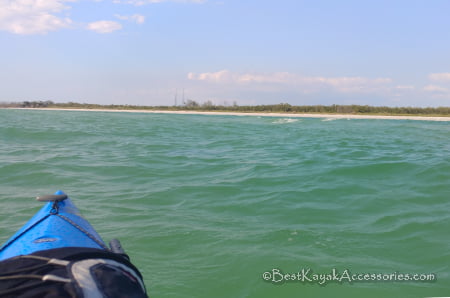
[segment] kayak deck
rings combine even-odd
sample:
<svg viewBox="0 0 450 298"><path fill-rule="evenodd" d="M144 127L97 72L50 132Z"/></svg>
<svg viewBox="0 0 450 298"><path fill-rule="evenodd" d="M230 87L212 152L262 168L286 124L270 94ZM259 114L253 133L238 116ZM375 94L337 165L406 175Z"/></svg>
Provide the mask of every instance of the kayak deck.
<svg viewBox="0 0 450 298"><path fill-rule="evenodd" d="M14 256L31 254L37 251L66 247L83 247L103 249L108 250L108 248L93 227L80 215L79 211L69 198L65 197L61 200L62 196L65 195L61 190L55 193L54 199L59 197L60 200L50 201L43 206L29 221L0 248L0 261Z"/></svg>

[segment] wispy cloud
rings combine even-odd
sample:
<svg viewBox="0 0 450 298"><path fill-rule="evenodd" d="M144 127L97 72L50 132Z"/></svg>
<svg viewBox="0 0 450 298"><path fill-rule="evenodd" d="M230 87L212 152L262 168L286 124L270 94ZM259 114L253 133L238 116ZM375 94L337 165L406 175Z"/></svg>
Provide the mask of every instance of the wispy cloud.
<svg viewBox="0 0 450 298"><path fill-rule="evenodd" d="M434 85L428 85L426 86L422 89L433 97L438 98L450 98L450 88Z"/></svg>
<svg viewBox="0 0 450 298"><path fill-rule="evenodd" d="M131 15L120 15L116 14L115 17L121 20L130 21L139 24L143 24L145 21L145 16L137 14Z"/></svg>
<svg viewBox="0 0 450 298"><path fill-rule="evenodd" d="M66 17L60 17L56 14L71 8L64 4L69 0L41 0L37 1L23 0L0 0L0 30L7 31L16 34L45 34L51 31L55 31L60 29L69 27L73 23L71 19Z"/></svg>
<svg viewBox="0 0 450 298"><path fill-rule="evenodd" d="M87 29L94 31L98 33L109 33L122 29L122 25L119 23L112 21L97 21L88 24Z"/></svg>
<svg viewBox="0 0 450 298"><path fill-rule="evenodd" d="M187 76L189 80L206 81L204 82L227 84L251 85L272 84L293 87L307 93L320 92L320 91L332 89L339 92L346 93L360 93L373 92L379 90L385 90L393 81L389 78L374 78L376 79L361 77L332 77L306 76L285 72L269 73L271 74L234 73L227 70L223 70L216 72L209 72L196 74L191 72Z"/></svg>
<svg viewBox="0 0 450 298"><path fill-rule="evenodd" d="M429 75L429 79L433 81L448 82L450 82L450 73L433 73Z"/></svg>
<svg viewBox="0 0 450 298"><path fill-rule="evenodd" d="M395 86L395 89L400 90L414 90L416 89L415 86L411 85L399 85Z"/></svg>
<svg viewBox="0 0 450 298"><path fill-rule="evenodd" d="M433 73L428 76L429 80L433 82L432 84L426 85L423 89L425 92L433 97L438 98L450 98L450 73Z"/></svg>
<svg viewBox="0 0 450 298"><path fill-rule="evenodd" d="M424 90L430 92L441 93L445 93L449 92L449 89L447 88L435 85L428 85L424 87Z"/></svg>

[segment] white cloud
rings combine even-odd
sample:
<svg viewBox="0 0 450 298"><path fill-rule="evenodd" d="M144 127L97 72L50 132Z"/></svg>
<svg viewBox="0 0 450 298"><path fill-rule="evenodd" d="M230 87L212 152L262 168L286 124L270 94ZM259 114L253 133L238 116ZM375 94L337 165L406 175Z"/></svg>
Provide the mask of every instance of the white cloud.
<svg viewBox="0 0 450 298"><path fill-rule="evenodd" d="M450 82L450 73L434 73L429 75L429 79L433 81L446 81Z"/></svg>
<svg viewBox="0 0 450 298"><path fill-rule="evenodd" d="M305 76L284 72L280 72L268 74L252 74L248 73L244 74L234 73L227 70L222 70L217 72L203 73L197 74L192 72L188 74L188 79L193 80L217 83L248 85L272 84L285 86L298 89L305 93L312 93L330 89L344 93L365 93L370 92L385 91L389 89L392 80L388 78L375 78L375 79L360 77L323 77Z"/></svg>
<svg viewBox="0 0 450 298"><path fill-rule="evenodd" d="M137 14L131 15L124 15L124 16L116 14L115 17L121 20L124 20L134 22L138 24L143 24L145 21L145 16Z"/></svg>
<svg viewBox="0 0 450 298"><path fill-rule="evenodd" d="M81 27L101 33L109 33L123 28L119 23L110 21L99 21L90 23L86 25L72 21L68 14L72 8L66 4L70 2L77 2L80 0L0 0L0 30L7 31L14 34L44 34L65 28L74 27ZM114 3L126 3L136 5L140 5L166 2L185 3L194 3L201 4L208 0L113 0ZM137 14L132 15L115 15L119 19L134 22L142 25L145 21L145 16ZM60 16L64 12L66 16ZM91 0L94 2L102 0Z"/></svg>
<svg viewBox="0 0 450 298"><path fill-rule="evenodd" d="M192 73L188 73L188 79L191 80L207 81L209 82L222 83L233 82L232 75L230 72L226 70L222 70L214 73L204 73L198 74Z"/></svg>
<svg viewBox="0 0 450 298"><path fill-rule="evenodd" d="M71 18L64 18L57 16L57 14L71 8L63 4L70 1L68 0L11 0L0 0L0 30L2 30L17 34L43 34L63 28L69 27L72 23Z"/></svg>
<svg viewBox="0 0 450 298"><path fill-rule="evenodd" d="M122 29L122 25L119 23L112 21L97 21L88 24L87 29L94 31L98 33L109 33Z"/></svg>

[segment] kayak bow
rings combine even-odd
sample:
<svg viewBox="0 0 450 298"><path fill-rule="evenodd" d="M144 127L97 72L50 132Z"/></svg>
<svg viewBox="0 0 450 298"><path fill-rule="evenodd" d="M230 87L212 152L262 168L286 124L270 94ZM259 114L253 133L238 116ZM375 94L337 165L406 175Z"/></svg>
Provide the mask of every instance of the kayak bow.
<svg viewBox="0 0 450 298"><path fill-rule="evenodd" d="M78 247L95 248L107 250L109 249L93 227L80 215L79 211L63 191L57 191L55 195L40 197L36 198L40 201L48 201L34 216L0 248L0 261L20 255L27 255L38 251L66 247Z"/></svg>
<svg viewBox="0 0 450 298"><path fill-rule="evenodd" d="M120 298L130 297L139 298L148 298L142 276L138 269L133 265L117 239L111 240L109 249L92 226L80 215L79 211L64 192L59 191L52 195L37 197L38 201L47 202L27 223L0 248L0 296L7 298L30 297L60 297L83 298L99 298L103 297Z"/></svg>

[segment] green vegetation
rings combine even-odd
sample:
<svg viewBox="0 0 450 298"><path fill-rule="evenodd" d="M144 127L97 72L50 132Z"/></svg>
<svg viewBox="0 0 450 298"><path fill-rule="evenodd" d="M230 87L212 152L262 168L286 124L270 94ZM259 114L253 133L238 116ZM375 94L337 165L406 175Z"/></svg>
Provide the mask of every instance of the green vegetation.
<svg viewBox="0 0 450 298"><path fill-rule="evenodd" d="M362 114L373 115L400 115L433 116L450 116L450 107L439 107L435 108L429 107L425 108L411 107L397 107L349 105L335 105L327 106L319 105L295 106L285 103L270 105L240 106L235 103L232 105L216 105L209 101L202 104L192 100L187 100L183 105L177 106L146 106L124 105L103 105L71 102L67 103L55 103L51 101L28 101L17 103L0 103L0 107L7 108L53 108L76 109L100 109L123 110L151 110L174 111L196 111L237 112L250 113L254 112L269 113L306 113L345 114L364 115Z"/></svg>

